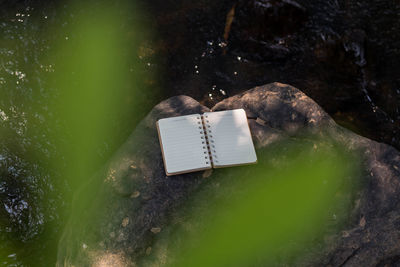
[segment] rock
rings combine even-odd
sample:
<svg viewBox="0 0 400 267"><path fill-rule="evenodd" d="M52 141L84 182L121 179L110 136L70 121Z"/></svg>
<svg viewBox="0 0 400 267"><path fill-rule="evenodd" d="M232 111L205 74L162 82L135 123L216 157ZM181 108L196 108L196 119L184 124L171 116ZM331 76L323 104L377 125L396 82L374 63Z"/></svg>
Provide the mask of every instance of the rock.
<svg viewBox="0 0 400 267"><path fill-rule="evenodd" d="M213 171L205 180L203 172L198 172L168 177L165 174L155 124L160 118L206 112L210 110L188 96L177 96L164 101L157 105L138 126L126 142L103 169L90 180L77 194L74 201L73 212L60 241L57 266L76 266L91 265L102 261L121 264L108 266L137 266L146 257L154 257L159 266L165 264L167 252L158 253L156 238L167 233L167 225L184 220L177 215L182 204L191 200L193 193L218 175L218 170ZM400 153L390 146L359 136L339 126L311 99L294 87L278 83L274 83L251 89L238 95L226 99L213 106L212 111L239 108L244 108L247 114L257 153L282 141L291 141L303 138L305 132L330 140L342 145L350 152L359 153L361 170L360 175L361 185L350 197L353 201L341 230L326 234L324 248L319 251L310 250L297 261L298 265L367 266L399 264L400 252ZM237 172L235 168L225 169L225 174ZM322 144L314 142L313 149L318 149ZM213 187L220 188L224 185L214 182ZM86 248L82 250L82 244L87 244ZM263 164L261 156L258 164Z"/></svg>

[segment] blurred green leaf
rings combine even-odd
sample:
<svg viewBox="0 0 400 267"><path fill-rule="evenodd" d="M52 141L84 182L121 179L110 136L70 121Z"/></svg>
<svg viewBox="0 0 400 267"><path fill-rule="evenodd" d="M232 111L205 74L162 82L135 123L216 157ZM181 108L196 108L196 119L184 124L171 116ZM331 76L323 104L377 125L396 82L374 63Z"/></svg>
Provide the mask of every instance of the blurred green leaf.
<svg viewBox="0 0 400 267"><path fill-rule="evenodd" d="M349 188L347 179L354 169L348 163L348 156L342 149L323 148L315 150L307 146L301 146L301 150L292 148L288 151L275 154L267 153L259 159L260 164L244 168L252 174L249 175L239 169L237 174L224 178L228 171L223 171L211 184L216 183L217 189L213 190L209 186L197 194L197 200L187 208L191 213L188 220L190 230L180 231L169 240L173 245L170 266L263 266L270 264L280 255L284 257L294 257L311 240L320 238L322 233L327 226L327 222L332 219L332 211L339 202L347 201L336 197L339 190L346 192ZM267 157L276 158L279 154L278 167L265 163L272 160ZM281 144L277 149L286 147Z"/></svg>

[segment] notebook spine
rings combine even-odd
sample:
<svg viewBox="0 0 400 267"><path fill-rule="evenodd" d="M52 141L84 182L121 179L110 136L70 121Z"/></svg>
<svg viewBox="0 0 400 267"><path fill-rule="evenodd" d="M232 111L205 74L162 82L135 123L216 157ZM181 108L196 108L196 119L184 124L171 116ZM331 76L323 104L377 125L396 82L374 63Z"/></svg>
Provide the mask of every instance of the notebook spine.
<svg viewBox="0 0 400 267"><path fill-rule="evenodd" d="M206 132L206 128L204 127L204 123L203 116L199 116L198 118L197 116L198 122L198 126L200 133L202 141L203 148L204 154L205 163L207 164L211 164L212 160L211 157L210 152L207 135Z"/></svg>
<svg viewBox="0 0 400 267"><path fill-rule="evenodd" d="M212 128L209 122L208 117L207 115L202 115L203 127L203 131L205 134L206 142L209 155L211 163L214 165L216 163L218 163L218 161L215 148L215 143L213 139L213 135Z"/></svg>

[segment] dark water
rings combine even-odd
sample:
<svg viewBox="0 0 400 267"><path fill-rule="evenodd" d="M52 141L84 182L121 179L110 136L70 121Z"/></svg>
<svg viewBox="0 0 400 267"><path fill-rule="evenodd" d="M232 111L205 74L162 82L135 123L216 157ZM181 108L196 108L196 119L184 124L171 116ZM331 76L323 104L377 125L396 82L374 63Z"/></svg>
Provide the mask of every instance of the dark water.
<svg viewBox="0 0 400 267"><path fill-rule="evenodd" d="M113 114L117 139L97 143L97 167L101 166L134 128L135 124L158 102L172 95L186 94L210 107L221 100L255 86L276 81L296 86L316 101L340 124L362 135L400 148L400 30L400 2L395 0L365 1L324 0L306 1L283 0L217 1L153 1L140 1L141 15L138 19L132 9L132 17L121 26L127 36L135 35L131 48L140 68L133 70L146 78L127 87L140 91L134 93L126 92L127 97L132 96L134 109L125 108L127 114ZM68 124L63 123L53 106L59 96L59 91L49 82L57 71L54 43L65 42L67 47L74 34L66 30L81 10L70 11L68 2L54 1L43 3L36 1L0 1L0 227L0 266L48 266L55 261L59 233L67 217L72 194L80 184L59 174L68 168L73 168L73 160L65 156L62 144L68 142ZM153 31L150 35L147 30L132 32L132 27L138 21ZM133 72L128 65L125 71Z"/></svg>

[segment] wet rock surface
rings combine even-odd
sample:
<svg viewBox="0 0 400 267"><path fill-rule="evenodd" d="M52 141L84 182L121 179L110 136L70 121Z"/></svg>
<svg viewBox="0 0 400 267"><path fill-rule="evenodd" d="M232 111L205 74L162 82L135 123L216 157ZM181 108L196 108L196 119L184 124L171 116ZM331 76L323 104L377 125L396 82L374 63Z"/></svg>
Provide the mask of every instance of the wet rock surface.
<svg viewBox="0 0 400 267"><path fill-rule="evenodd" d="M301 1L289 0L224 1L216 2L205 0L190 5L189 1L175 2L165 2L173 11L164 12L164 6L154 7L151 3L144 4L145 10L159 19L150 22L160 37L143 44L144 47L151 48L153 52L150 56L144 56L143 60L153 63L152 68L168 69L162 79L163 85L170 89L165 97L181 94L188 95L209 107L228 97L255 86L276 81L291 84L301 89L321 106L341 125L369 138L387 143L399 148L399 85L400 77L396 59L400 56L399 43L400 37L398 32L400 7L396 2L383 0L370 2L360 1Z"/></svg>
<svg viewBox="0 0 400 267"><path fill-rule="evenodd" d="M206 180L218 179L219 169L210 173L198 172L168 177L165 176L155 123L160 118L210 111L188 96L177 96L164 101L157 105L137 127L129 138L109 162L75 197L73 213L64 231L59 247L58 266L79 266L106 263L110 266L141 266L153 252L157 237L167 226L178 219L174 217L184 203L191 199L192 193L203 186ZM301 139L307 139L303 133L307 132L318 137L322 140L331 140L345 147L349 152L359 156L361 169L360 176L350 178L359 180L360 186L347 197L352 200L347 214L343 217L344 223L338 231L327 231L324 245L317 250L311 250L297 260L298 265L362 266L393 265L399 263L400 249L400 212L399 208L400 178L400 153L391 146L373 141L355 134L337 125L324 110L302 92L291 86L278 83L274 83L252 89L221 101L212 108L213 111L238 108L245 108L254 141L258 153L273 146L279 142L288 143ZM159 264L166 263L165 254L154 260ZM224 175L236 172L240 169L226 168ZM264 160L275 160L259 157L258 167L265 164Z"/></svg>

